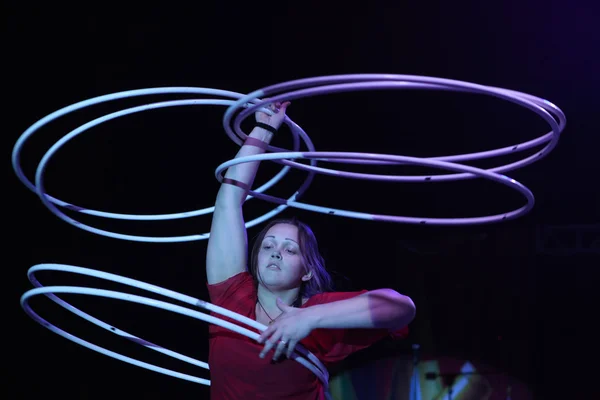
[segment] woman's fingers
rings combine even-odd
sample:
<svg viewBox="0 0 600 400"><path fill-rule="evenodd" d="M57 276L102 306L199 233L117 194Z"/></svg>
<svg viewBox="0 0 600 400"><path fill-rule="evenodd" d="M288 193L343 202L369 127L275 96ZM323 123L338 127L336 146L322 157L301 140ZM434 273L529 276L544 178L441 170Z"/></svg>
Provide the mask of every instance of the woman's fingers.
<svg viewBox="0 0 600 400"><path fill-rule="evenodd" d="M279 338L282 336L278 333L274 333L270 338L266 339L265 344L265 345L259 356L260 358L264 358L267 353L275 346L279 344Z"/></svg>
<svg viewBox="0 0 600 400"><path fill-rule="evenodd" d="M280 340L277 346L275 353L273 357L273 360L278 360L281 356L281 355L285 353L289 342L284 339L283 339L281 340Z"/></svg>
<svg viewBox="0 0 600 400"><path fill-rule="evenodd" d="M287 345L287 349L286 356L287 358L291 358L296 346L297 342L298 341L292 340L291 339Z"/></svg>

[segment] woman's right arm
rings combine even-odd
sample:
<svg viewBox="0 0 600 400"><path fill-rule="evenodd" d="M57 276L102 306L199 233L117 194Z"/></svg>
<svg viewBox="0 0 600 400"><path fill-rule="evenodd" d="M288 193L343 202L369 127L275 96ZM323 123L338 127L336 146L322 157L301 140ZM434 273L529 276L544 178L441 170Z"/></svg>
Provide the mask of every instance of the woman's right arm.
<svg viewBox="0 0 600 400"><path fill-rule="evenodd" d="M242 206L252 185L260 162L256 161L231 166L226 172L225 178L240 183L248 188L226 183L222 183L217 195L208 244L206 262L207 284L216 284L246 270L248 257L247 235L242 210ZM290 102L275 105L280 110L271 116L261 112L256 112L256 120L278 129L285 117L285 111ZM236 155L236 158L264 153L264 149L251 144L252 139L245 142ZM256 126L248 136L267 144L272 140L273 132Z"/></svg>

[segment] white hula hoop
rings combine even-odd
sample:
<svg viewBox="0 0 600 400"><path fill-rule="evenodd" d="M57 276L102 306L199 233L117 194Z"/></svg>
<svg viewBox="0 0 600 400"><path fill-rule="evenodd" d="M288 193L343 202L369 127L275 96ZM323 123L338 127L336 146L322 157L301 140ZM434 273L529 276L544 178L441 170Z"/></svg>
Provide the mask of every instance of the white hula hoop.
<svg viewBox="0 0 600 400"><path fill-rule="evenodd" d="M494 215L477 217L455 218L434 218L397 216L351 211L307 204L249 191L254 197L278 204L284 204L296 208L337 216L378 221L400 223L442 225L470 225L497 222L516 218L526 214L534 207L534 196L528 188L515 180L500 174L474 167L443 161L430 159L382 154L339 152L281 152L279 153L269 153L235 158L225 162L217 167L215 174L218 181L222 182L225 169L234 165L254 161L292 159L301 158L343 162L347 160L354 162L358 160L384 161L389 163L408 164L431 167L453 171L461 171L494 181L517 191L525 197L527 204L515 210ZM387 175L381 175L391 182L403 176ZM344 172L335 172L341 177L357 178ZM319 167L314 172L320 172Z"/></svg>
<svg viewBox="0 0 600 400"><path fill-rule="evenodd" d="M114 112L97 118L78 127L64 136L48 149L39 163L35 175L35 184L28 180L20 166L20 155L27 140L36 132L49 123L58 118L80 109L105 102L126 98L159 94L204 94L227 97L237 99L244 96L243 94L218 89L186 87L167 87L132 90L105 95L79 102L56 111L41 119L28 128L18 139L13 149L12 164L18 178L26 187L36 193L47 208L60 219L74 226L92 233L117 239L142 242L167 243L204 240L209 238L209 233L179 236L156 237L124 234L96 228L82 223L62 212L57 206L83 214L112 219L143 221L152 221L182 219L208 214L214 211L214 206L194 211L153 215L146 215L114 213L90 209L69 203L44 193L43 177L47 164L53 155L70 140L94 127L111 120L139 112L167 107L209 105L231 106L235 101L224 99L192 99L165 101L137 106ZM303 140L308 149L314 150L314 145L302 128L290 119L286 117L285 122L293 134L293 147L299 149L299 138ZM279 206L257 218L246 223L247 228L257 225L282 212L288 206ZM284 166L280 172L259 188L258 192L266 191L281 180L289 172L289 166ZM297 199L306 191L314 176L310 174L296 192L289 199ZM266 108L260 111L271 113L273 112ZM249 195L246 200L252 199Z"/></svg>
<svg viewBox="0 0 600 400"><path fill-rule="evenodd" d="M275 84L255 91L238 100L226 110L223 120L223 126L227 135L236 143L242 143L248 135L241 128L241 123L257 108L280 101L288 101L327 94L371 90L405 90L410 89L464 92L491 96L514 103L532 111L549 124L551 131L533 140L494 150L465 154L422 158L450 162L460 162L485 159L521 152L546 143L543 149L521 160L487 170L491 172L505 173L535 162L546 156L554 149L566 124L566 118L561 109L549 101L532 95L512 90L482 85L463 81L423 76L387 74L346 74L304 78ZM459 173L458 174L397 176L398 181L409 182L438 181L453 181L476 178L477 174ZM339 171L332 169L318 168L304 165L288 160L277 160L279 164L293 166L300 169L336 176ZM379 180L380 174L345 173L358 178ZM355 160L347 159L345 163L380 164L389 164L381 160ZM281 152L290 151L273 146L269 146L268 150ZM259 97L269 99L256 102ZM246 108L235 115L242 107Z"/></svg>
<svg viewBox="0 0 600 400"><path fill-rule="evenodd" d="M29 305L29 301L32 297L43 294L59 305L90 322L104 329L143 346L166 355L209 370L209 364L164 348L123 331L80 310L61 299L53 293L67 293L97 296L127 301L154 307L173 312L220 326L255 340L259 338L259 334L237 325L195 310L170 303L146 297L109 290L72 286L43 286L35 276L37 271L60 271L81 274L111 281L148 291L197 307L223 315L261 331L268 329L263 324L218 306L165 288L129 278L96 270L63 264L38 264L28 269L28 278L35 287L24 293L21 297L20 303L25 312L34 320L53 332L85 347L111 357L149 370L200 384L210 385L210 380L178 372L128 357L96 345L71 334L55 326L37 314ZM295 351L301 355L293 354L292 358L314 373L323 384L327 392L329 376L327 369L316 357L298 343Z"/></svg>

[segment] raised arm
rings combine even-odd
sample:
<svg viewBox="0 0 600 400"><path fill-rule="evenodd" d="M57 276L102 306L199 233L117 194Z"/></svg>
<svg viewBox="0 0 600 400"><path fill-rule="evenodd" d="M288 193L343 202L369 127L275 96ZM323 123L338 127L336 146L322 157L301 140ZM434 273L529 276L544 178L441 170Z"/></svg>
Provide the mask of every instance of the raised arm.
<svg viewBox="0 0 600 400"><path fill-rule="evenodd" d="M239 164L231 167L227 170L225 176L217 195L208 244L206 262L207 283L212 284L221 282L245 270L248 262L247 235L242 210L242 206L247 196L248 188L251 188L259 165L259 161ZM236 154L236 158L264 153L261 142L267 145L272 139L274 134L267 129L258 126L253 129L245 143ZM255 117L257 122L268 125L276 129L280 127L285 117L285 112L289 102L272 106L270 110L277 111L274 115L270 116L262 112L256 112Z"/></svg>

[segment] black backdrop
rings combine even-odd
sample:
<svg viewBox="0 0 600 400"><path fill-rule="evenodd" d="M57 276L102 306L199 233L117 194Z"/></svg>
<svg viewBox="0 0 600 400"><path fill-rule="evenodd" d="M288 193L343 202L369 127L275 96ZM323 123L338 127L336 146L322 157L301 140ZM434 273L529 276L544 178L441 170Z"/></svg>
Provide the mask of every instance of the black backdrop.
<svg viewBox="0 0 600 400"><path fill-rule="evenodd" d="M31 286L26 277L27 268L37 263L54 262L83 266L146 281L196 297L207 298L203 270L206 241L157 245L117 240L82 231L57 219L19 182L9 164L11 148L26 127L51 112L81 100L118 91L161 86L192 86L224 89L244 93L275 83L302 77L350 73L395 73L451 78L527 92L554 101L566 114L569 122L558 146L547 158L508 175L529 187L537 198L534 210L519 220L474 227L437 227L379 223L287 209L283 215L296 215L313 226L330 268L338 272L340 287L349 290L390 286L415 298L419 312L407 344L422 343L424 354L479 360L529 384L540 398L587 398L598 391L594 384L594 323L598 258L593 249L599 223L596 121L599 58L598 7L590 3L535 2L398 4L392 1L353 6L310 1L297 8L284 3L134 5L98 3L66 7L51 3L8 1L4 21L4 123L6 188L5 229L8 239L5 274L6 350L12 354L4 364L11 399L61 393L63 398L138 397L204 398L207 388L136 368L77 346L32 322L19 308L18 297ZM45 180L47 192L82 206L124 213L163 213L210 207L219 186L212 173L219 164L233 157L237 148L221 129L223 107L209 106L151 111L106 123L68 142L49 163ZM462 94L407 91L335 94L293 102L288 114L308 132L317 149L428 156L474 152L526 141L547 132L547 127L535 114L498 99ZM308 203L367 212L435 217L484 215L520 207L522 198L504 187L482 180L431 184L387 184L318 176L302 200ZM93 315L112 321L120 328L206 361L206 324L154 309L120 302L71 295L64 297ZM38 162L49 147L64 134L92 118L147 100L166 99L155 96L118 102L75 113L46 127L23 146L22 167L31 180ZM152 357L37 297L31 305L51 322L129 356ZM83 222L124 233L152 235L181 235L209 231L210 216L160 223L129 223L76 216ZM95 280L66 274L42 273L39 277L46 284L100 285ZM286 197L300 185L305 174L294 170L271 192ZM539 242L542 232L552 226L565 228L566 240ZM273 205L254 200L246 204L248 220L269 210ZM348 166L347 170L404 173L415 169ZM583 229L571 225L583 225L590 230L580 250L570 238ZM157 357L162 366L198 374L197 369ZM265 162L256 183L265 182L278 168ZM289 131L283 129L277 144L290 147ZM249 229L251 238L261 226Z"/></svg>

